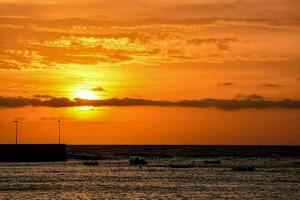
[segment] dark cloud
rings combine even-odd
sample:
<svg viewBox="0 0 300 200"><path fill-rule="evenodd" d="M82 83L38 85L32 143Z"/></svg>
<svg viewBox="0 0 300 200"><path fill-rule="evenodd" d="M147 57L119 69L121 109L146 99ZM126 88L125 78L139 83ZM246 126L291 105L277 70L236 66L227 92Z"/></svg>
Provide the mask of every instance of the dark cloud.
<svg viewBox="0 0 300 200"><path fill-rule="evenodd" d="M12 107L17 107L30 106L28 105L34 106L38 106L42 105L42 101L38 99L34 99L19 97L4 97L0 96L0 107L9 107L14 108Z"/></svg>
<svg viewBox="0 0 300 200"><path fill-rule="evenodd" d="M53 98L49 100L44 100L32 99L20 97L0 97L0 107L6 107L10 108L13 107L34 106L57 107L65 107L88 106L92 106L96 107L103 106L150 106L173 107L189 107L204 108L215 107L221 109L227 110L248 109L278 108L287 109L300 109L300 100L294 100L288 99L277 101L273 101L267 100L263 97L258 95L254 95L244 96L240 95L239 98L233 99L217 99L209 98L211 99L190 100L174 101L176 102L168 101L160 101L143 99L129 98L121 98L123 99L114 98L99 100L94 100L78 99L71 100L67 98Z"/></svg>
<svg viewBox="0 0 300 200"><path fill-rule="evenodd" d="M105 89L99 86L97 87L92 89L93 91L97 91L102 92L100 91L105 91Z"/></svg>
<svg viewBox="0 0 300 200"><path fill-rule="evenodd" d="M187 43L190 44L198 45L209 44L215 44L218 48L220 50L229 50L230 48L229 44L233 42L235 42L239 41L233 38L210 38L208 39L193 39L187 40Z"/></svg>
<svg viewBox="0 0 300 200"><path fill-rule="evenodd" d="M53 96L49 95L34 95L33 98L47 99L55 98Z"/></svg>
<svg viewBox="0 0 300 200"><path fill-rule="evenodd" d="M232 86L236 84L233 82L225 82L223 83L219 83L218 86L221 87L226 86L224 87L228 86Z"/></svg>
<svg viewBox="0 0 300 200"><path fill-rule="evenodd" d="M40 106L53 107L68 107L77 106L76 103L77 102L71 101L71 100L67 98L62 97L60 98L53 98L49 100L42 101Z"/></svg>
<svg viewBox="0 0 300 200"><path fill-rule="evenodd" d="M277 88L282 86L278 84L270 84L269 83L265 84L259 85L266 88Z"/></svg>
<svg viewBox="0 0 300 200"><path fill-rule="evenodd" d="M12 108L16 107L33 106L37 106L56 107L64 107L77 106L72 101L67 98L52 98L48 100L43 100L45 101L36 98L32 98L16 97L4 97L0 96L0 107L5 107Z"/></svg>
<svg viewBox="0 0 300 200"><path fill-rule="evenodd" d="M299 77L295 79L298 81L300 81L300 77Z"/></svg>
<svg viewBox="0 0 300 200"><path fill-rule="evenodd" d="M241 100L257 101L264 101L265 99L263 96L255 94L247 95L239 94L234 98Z"/></svg>

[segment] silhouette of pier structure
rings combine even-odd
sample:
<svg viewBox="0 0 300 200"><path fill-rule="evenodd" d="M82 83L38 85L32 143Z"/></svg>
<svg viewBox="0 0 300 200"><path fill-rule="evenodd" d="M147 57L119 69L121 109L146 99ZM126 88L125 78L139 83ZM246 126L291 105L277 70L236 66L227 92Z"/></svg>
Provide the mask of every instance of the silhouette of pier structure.
<svg viewBox="0 0 300 200"><path fill-rule="evenodd" d="M61 161L65 161L67 158L67 144L61 144L61 120L58 120L58 144L20 144L18 139L19 131L18 129L19 121L14 119L13 123L15 123L15 129L16 133L15 140L15 144L0 144L0 162L42 162Z"/></svg>

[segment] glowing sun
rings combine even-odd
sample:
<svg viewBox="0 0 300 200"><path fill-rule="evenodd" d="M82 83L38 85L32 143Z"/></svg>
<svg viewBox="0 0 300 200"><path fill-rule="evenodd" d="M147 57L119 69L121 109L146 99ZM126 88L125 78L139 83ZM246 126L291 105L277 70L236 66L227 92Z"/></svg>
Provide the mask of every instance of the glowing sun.
<svg viewBox="0 0 300 200"><path fill-rule="evenodd" d="M93 100L98 99L97 95L93 92L89 90L78 90L77 92L76 90L75 97L76 98L84 99Z"/></svg>

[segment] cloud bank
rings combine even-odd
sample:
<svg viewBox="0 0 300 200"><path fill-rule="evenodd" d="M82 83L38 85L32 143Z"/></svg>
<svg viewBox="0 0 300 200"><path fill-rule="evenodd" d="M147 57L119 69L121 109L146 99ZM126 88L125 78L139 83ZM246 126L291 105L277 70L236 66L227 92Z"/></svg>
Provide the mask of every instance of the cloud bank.
<svg viewBox="0 0 300 200"><path fill-rule="evenodd" d="M129 98L113 98L100 100L96 100L76 99L72 100L63 97L59 98L54 98L47 100L43 100L31 98L15 97L4 97L0 96L0 107L10 108L14 108L28 106L39 106L56 108L67 107L92 106L96 107L105 106L148 106L171 107L185 107L204 108L208 108L213 107L224 110L252 109L278 108L285 109L300 109L300 100L287 99L276 101L266 100L262 97L258 95L251 95L244 98L228 99L215 99L211 98L196 100L168 101L149 100L145 99Z"/></svg>
<svg viewBox="0 0 300 200"><path fill-rule="evenodd" d="M142 63L148 65L167 63L201 62L218 63L237 61L255 61L259 62L298 59L300 54L289 49L299 49L299 38L300 22L299 18L300 2L296 0L204 0L190 0L186 1L172 0L146 0L142 3L135 0L126 0L126 5L121 0L103 1L105 0L77 2L66 0L46 2L31 0L25 4L23 0L0 1L0 70L17 70L33 68L40 69L64 65L107 66L138 65Z"/></svg>

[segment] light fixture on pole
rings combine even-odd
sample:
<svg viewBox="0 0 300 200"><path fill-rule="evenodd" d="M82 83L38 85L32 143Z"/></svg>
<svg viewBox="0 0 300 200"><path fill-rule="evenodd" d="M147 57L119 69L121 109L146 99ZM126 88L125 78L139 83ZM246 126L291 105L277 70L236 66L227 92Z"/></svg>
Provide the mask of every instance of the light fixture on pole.
<svg viewBox="0 0 300 200"><path fill-rule="evenodd" d="M58 134L59 144L61 144L61 120L58 120Z"/></svg>
<svg viewBox="0 0 300 200"><path fill-rule="evenodd" d="M18 123L19 121L18 120L14 120L13 123L15 123L16 133L16 144L18 144Z"/></svg>

